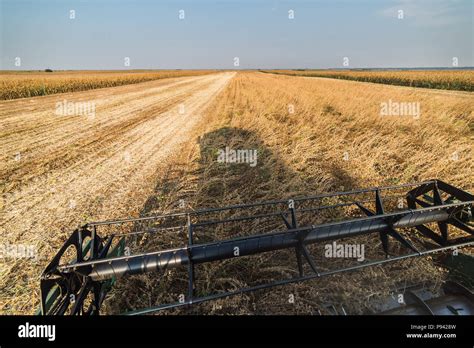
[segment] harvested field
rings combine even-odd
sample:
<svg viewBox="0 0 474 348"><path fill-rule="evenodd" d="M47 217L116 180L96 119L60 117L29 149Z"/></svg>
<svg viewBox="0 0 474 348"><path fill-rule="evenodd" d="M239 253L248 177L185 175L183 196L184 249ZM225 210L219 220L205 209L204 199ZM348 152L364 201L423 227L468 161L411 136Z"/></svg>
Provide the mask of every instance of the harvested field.
<svg viewBox="0 0 474 348"><path fill-rule="evenodd" d="M0 71L0 100L6 100L70 92L91 90L92 89L118 86L174 77L191 76L197 76L211 73L214 71L193 71L189 70L153 71L142 71L76 71L44 72L24 72Z"/></svg>
<svg viewBox="0 0 474 348"><path fill-rule="evenodd" d="M232 77L234 73L223 73L203 76L168 79L106 89L2 102L0 114L1 130L1 164L0 176L2 191L2 211L0 219L1 244L33 244L40 255L38 262L23 259L0 263L0 308L2 313L31 313L38 304L38 278L42 268L65 240L73 227L93 219L103 219L122 216L136 213L152 188L157 170L174 151L178 151L181 143L189 140L189 133L202 119L202 110L226 84ZM55 104L64 99L73 102L92 101L96 104L95 117L77 116L59 116L55 114Z"/></svg>
<svg viewBox="0 0 474 348"><path fill-rule="evenodd" d="M395 87L370 85L347 81L291 77L249 72L238 74L224 91L208 109L206 121L196 134L200 136L200 143L190 142L185 149L158 178L155 195L150 196L142 211L144 215L178 210L178 200L183 199L190 208L213 207L295 197L347 189L404 183L433 178L441 178L469 190L473 189L472 140L473 104L471 95L458 92L442 92ZM303 314L325 312L324 305L330 303L341 305L350 313L367 313L373 310L371 300L388 295L391 289L421 282L438 286L445 277L445 272L428 257L302 283L244 295L197 306L190 310L176 310L177 313L246 314ZM196 274L197 293L203 295L212 290L235 289L295 275L295 260L291 252L277 252L199 267ZM151 275L136 276L134 282L120 283L107 308L109 314L176 300L182 292L186 274L172 272L162 278ZM258 164L252 168L248 164L228 165L216 162L216 151L226 147L258 150ZM422 112L419 118L380 115L380 104L389 99L420 102ZM356 242L365 244L368 252L383 257L378 239L361 237ZM141 240L140 245L151 246L169 243L177 237L161 235L159 239ZM338 262L318 259L320 268ZM223 230L217 237L224 239L234 237ZM293 294L298 300L293 304L287 300ZM313 248L313 255L321 255L321 249Z"/></svg>
<svg viewBox="0 0 474 348"><path fill-rule="evenodd" d="M329 79L304 78L254 72L239 72L175 78L91 91L0 102L2 164L0 175L2 186L1 243L33 244L40 253L37 262L18 259L0 263L0 312L5 313L32 313L38 304L40 273L74 227L87 221L178 211L181 198L190 209L292 197L339 190L410 182L437 177L472 192L474 174L472 156L473 130L473 95L466 92L424 90ZM369 300L388 294L390 290L403 284L424 282L439 285L446 275L444 271L426 257L261 292L239 296L177 311L183 313L247 314L314 314L327 303L342 305L350 313L367 313L372 309ZM197 270L200 295L216 288L233 288L294 273L289 254L282 253L232 260L225 264L231 271L212 265ZM159 279L151 274L133 277L129 282L119 281L105 304L104 313L114 313L150 305L178 296L180 289L172 282L164 289L160 282L174 278ZM217 150L227 147L258 150L257 166L221 164L216 161ZM65 99L72 102L95 101L95 117L59 116L54 113L56 103ZM381 115L381 104L389 103L419 103L418 115ZM359 243L366 243L369 252L381 255L380 241L360 236ZM172 235L136 241L139 245L154 246L173 240ZM289 294L295 295L296 303L288 303ZM231 237L224 230L218 237Z"/></svg>

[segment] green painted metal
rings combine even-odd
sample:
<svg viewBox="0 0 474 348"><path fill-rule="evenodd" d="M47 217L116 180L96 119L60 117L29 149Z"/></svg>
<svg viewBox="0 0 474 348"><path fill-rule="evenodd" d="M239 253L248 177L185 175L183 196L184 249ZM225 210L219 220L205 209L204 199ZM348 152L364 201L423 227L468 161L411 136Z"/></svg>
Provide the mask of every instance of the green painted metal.
<svg viewBox="0 0 474 348"><path fill-rule="evenodd" d="M52 289L51 289L47 296L46 303L46 313L61 295L61 290L59 286L56 286ZM108 252L107 257L113 257L122 256L124 252L125 244L125 239L121 238L118 244L115 246ZM106 289L110 289L114 285L116 281L116 277L113 277L102 285ZM82 255L86 256L90 249L91 245L91 240L89 240L84 247L82 251ZM42 315L41 307L36 310L35 315ZM75 264L75 260L71 262Z"/></svg>

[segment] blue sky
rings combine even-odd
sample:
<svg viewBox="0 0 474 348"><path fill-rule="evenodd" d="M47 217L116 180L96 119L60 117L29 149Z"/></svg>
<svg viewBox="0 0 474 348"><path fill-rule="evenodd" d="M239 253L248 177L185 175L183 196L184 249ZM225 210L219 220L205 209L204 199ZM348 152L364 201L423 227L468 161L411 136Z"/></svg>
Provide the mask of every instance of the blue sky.
<svg viewBox="0 0 474 348"><path fill-rule="evenodd" d="M473 20L474 14L474 0L298 0L286 1L264 0L155 0L0 0L0 69L138 69L142 68L175 69L235 68L234 57L238 57L241 69L268 68L342 68L344 56L349 58L349 67L452 67L453 57L457 57L460 66L474 66ZM21 57L21 67L15 66L15 57ZM185 19L179 19L179 10L184 10ZM130 57L130 67L125 66L125 57ZM70 19L70 10L75 10L75 19ZM289 19L289 10L294 10L294 19ZM398 19L399 10L403 11L403 19Z"/></svg>

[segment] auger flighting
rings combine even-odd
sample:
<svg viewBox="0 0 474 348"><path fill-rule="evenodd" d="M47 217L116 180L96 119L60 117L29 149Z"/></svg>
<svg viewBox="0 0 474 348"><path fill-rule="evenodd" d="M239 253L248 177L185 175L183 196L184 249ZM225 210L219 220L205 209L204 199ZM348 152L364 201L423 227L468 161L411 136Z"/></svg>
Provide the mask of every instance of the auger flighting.
<svg viewBox="0 0 474 348"><path fill-rule="evenodd" d="M431 180L421 183L400 185L325 194L315 196L240 205L155 216L89 223L75 230L44 271L41 280L41 314L99 314L101 305L111 287L118 278L125 280L128 275L164 271L175 268L187 268L188 286L185 300L137 310L127 314L141 314L155 312L164 309L190 305L225 297L288 284L367 267L474 245L472 222L474 195L439 180ZM291 250L295 252L296 261L294 277L231 291L219 292L197 297L195 293L195 265L265 253L279 250ZM371 234L380 241L386 258L364 261L352 266L322 271L308 247L322 243ZM129 254L124 254L127 232L103 234L98 231L106 227L117 229L129 224L149 226L128 234L145 233L155 234L168 229L187 231L187 243L180 247ZM244 235L232 238L195 243L195 231L219 227L224 229L231 224ZM340 221L317 223L327 212L339 208L355 208L365 216L347 218ZM244 224L270 220L272 229L263 232L245 228ZM401 209L393 209L392 201L396 198L389 193L404 190L406 203ZM401 245L406 252L398 255L389 255L389 244L391 240ZM75 249L75 259L67 263L60 261L68 248ZM427 241L421 246L415 246L408 236L416 235ZM221 218L225 212L233 212L229 218ZM305 274L304 265L311 271ZM368 199L357 199L362 195ZM157 224L162 227L149 227ZM435 224L437 229L429 228Z"/></svg>

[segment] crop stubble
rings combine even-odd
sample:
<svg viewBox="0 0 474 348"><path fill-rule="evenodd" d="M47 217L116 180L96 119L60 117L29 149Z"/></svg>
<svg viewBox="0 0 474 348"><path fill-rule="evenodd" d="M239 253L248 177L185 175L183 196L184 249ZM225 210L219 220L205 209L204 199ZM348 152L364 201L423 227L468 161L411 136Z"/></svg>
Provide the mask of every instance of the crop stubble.
<svg viewBox="0 0 474 348"><path fill-rule="evenodd" d="M23 260L1 264L2 312L30 313L38 298L38 274L65 239L73 226L91 220L136 215L149 195L160 195L160 179L178 172L176 190L166 193L154 211L168 211L182 196L193 208L288 197L349 188L399 183L438 177L472 191L473 98L471 93L431 91L326 79L309 79L244 71L234 76L230 73L215 75L170 79L100 90L3 102L0 114L2 125L2 162L1 177L3 189L2 242L36 244L42 259L36 264ZM440 281L445 275L428 259L415 260L410 268L370 270L255 295L242 296L233 300L221 301L221 309L205 305L204 311L220 313L308 313L328 302L348 303L352 313L367 310L367 294L382 295L401 281ZM258 165L253 169L241 171L200 159L206 141L196 144L196 137L217 133L229 128L211 144L214 150L226 146L245 148L259 147ZM70 100L97 100L97 116L93 122L77 116L59 118L53 114L54 103L63 98ZM390 100L420 102L422 113L418 120L408 117L380 117L380 103ZM121 292L114 292L115 304L108 303L107 309L126 309L132 297L135 305L150 303L133 283L118 285ZM220 274L213 266L203 271L208 283L234 282L245 285L245 276L255 277L258 273L257 261L241 275ZM303 300L291 306L284 300L292 290ZM269 268L291 273L285 265L273 260ZM153 290L154 280L145 275L140 282ZM186 114L179 115L178 105L184 101ZM379 248L379 244L368 241L371 249ZM16 152L22 154L20 161L13 160Z"/></svg>

